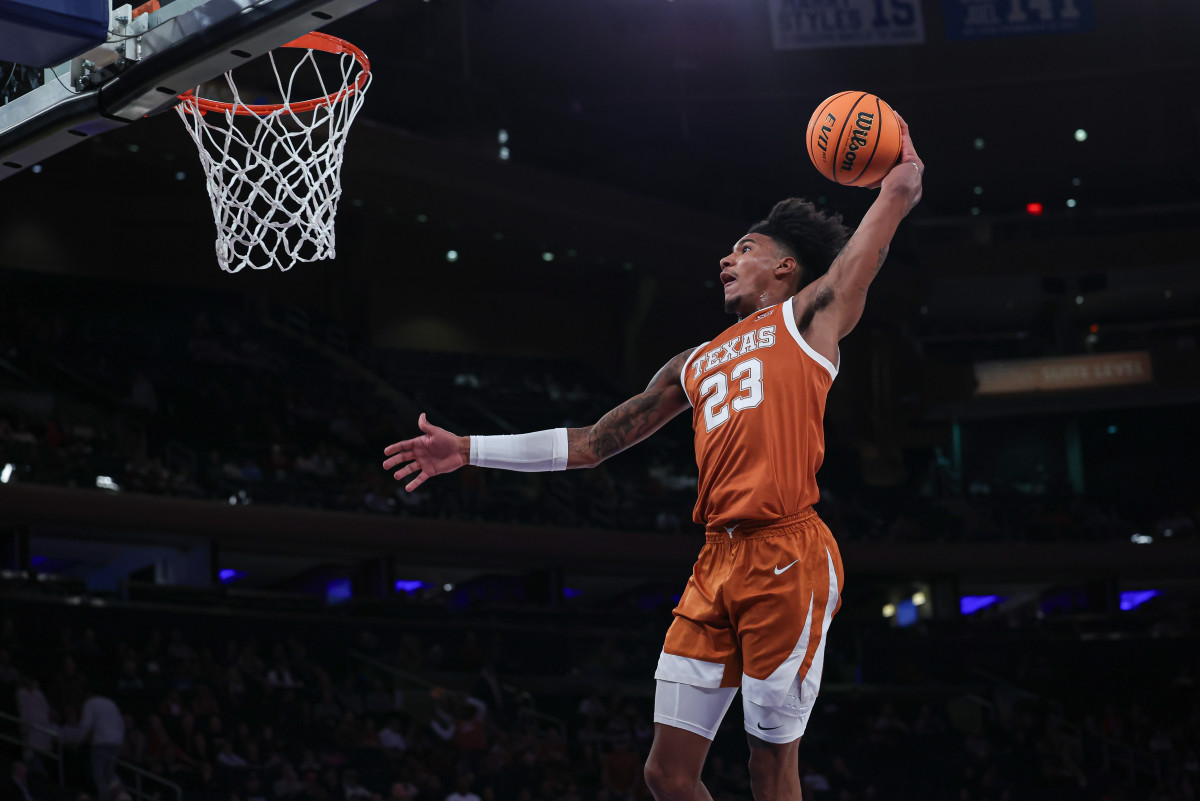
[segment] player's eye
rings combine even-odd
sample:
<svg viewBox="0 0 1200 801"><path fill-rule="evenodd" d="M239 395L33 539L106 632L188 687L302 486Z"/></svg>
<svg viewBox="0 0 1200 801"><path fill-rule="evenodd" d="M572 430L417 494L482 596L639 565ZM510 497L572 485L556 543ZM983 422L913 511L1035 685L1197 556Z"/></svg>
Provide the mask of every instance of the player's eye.
<svg viewBox="0 0 1200 801"><path fill-rule="evenodd" d="M741 250L743 253L749 250L751 246L747 245L744 245Z"/></svg>

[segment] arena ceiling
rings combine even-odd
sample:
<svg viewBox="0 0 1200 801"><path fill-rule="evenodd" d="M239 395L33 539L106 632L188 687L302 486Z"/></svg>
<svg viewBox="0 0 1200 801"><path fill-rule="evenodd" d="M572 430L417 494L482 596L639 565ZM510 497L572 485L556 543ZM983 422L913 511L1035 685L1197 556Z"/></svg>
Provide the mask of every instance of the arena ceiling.
<svg viewBox="0 0 1200 801"><path fill-rule="evenodd" d="M513 160L739 218L761 215L764 206L789 193L828 195L848 192L821 181L806 160L802 136L810 115L821 99L848 88L872 91L890 101L908 120L928 165L925 213L937 216L1020 213L1028 202L1043 202L1049 215L1066 214L1066 199L1076 198L1078 210L1195 202L1200 167L1194 132L1199 121L1200 6L1190 0L1094 0L1096 29L1088 33L949 40L942 0L922 3L925 43L917 45L774 50L768 0L431 0L424 2L380 2L330 27L368 50L378 77L365 115L390 125L495 151L497 130L508 130ZM807 0L812 8L847 6L845 2ZM1088 132L1086 142L1074 140L1078 128Z"/></svg>
<svg viewBox="0 0 1200 801"><path fill-rule="evenodd" d="M1195 133L1200 123L1200 5L1192 0L1091 0L1096 29L1087 33L1011 36L965 41L950 39L944 9L966 0L923 0L924 43L914 45L781 50L772 47L770 0L381 0L325 29L364 48L376 77L348 147L339 230L351 242L365 231L409 262L434 260L473 237L485 259L462 258L452 269L469 285L485 286L500 265L521 266L533 285L575 263L584 267L582 286L630 266L625 283L644 275L680 288L669 301L711 310L712 325L722 320L714 299L715 262L735 235L783 196L805 194L857 221L872 194L827 183L808 163L801 138L811 111L823 98L849 87L876 92L905 114L927 165L924 200L904 227L868 310L868 323L904 319L931 336L952 335L967 328L1037 335L1038 319L1070 317L1083 328L1092 323L1192 325L1200 304L1200 154ZM163 114L59 154L39 176L28 170L0 186L15 202L0 228L5 243L70 198L107 196L137 220L140 251L169 246L182 258L205 259L193 269L212 276L205 192L196 178L195 151L172 114ZM74 218L78 238L111 236L111 222L103 210ZM779 0L836 9L851 0ZM553 265L541 264L542 249L559 253ZM1010 0L1057 7L1067 0ZM1038 218L1025 213L1031 201L1045 206Z"/></svg>

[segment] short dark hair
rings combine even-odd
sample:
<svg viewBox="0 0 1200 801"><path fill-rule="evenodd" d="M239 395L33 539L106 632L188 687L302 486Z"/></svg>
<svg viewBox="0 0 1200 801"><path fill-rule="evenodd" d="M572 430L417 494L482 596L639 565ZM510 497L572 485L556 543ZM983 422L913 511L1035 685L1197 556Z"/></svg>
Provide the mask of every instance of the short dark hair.
<svg viewBox="0 0 1200 801"><path fill-rule="evenodd" d="M811 201L801 198L788 198L775 204L766 218L753 225L748 232L768 235L791 256L796 259L801 269L796 292L826 273L848 239L849 233L840 214L832 214L821 211Z"/></svg>

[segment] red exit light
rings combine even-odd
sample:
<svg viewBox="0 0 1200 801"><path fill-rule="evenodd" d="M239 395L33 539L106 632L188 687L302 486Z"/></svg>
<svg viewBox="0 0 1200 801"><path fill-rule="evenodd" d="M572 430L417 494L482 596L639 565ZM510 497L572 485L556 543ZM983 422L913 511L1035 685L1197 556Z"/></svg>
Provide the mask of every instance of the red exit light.
<svg viewBox="0 0 1200 801"><path fill-rule="evenodd" d="M1031 215L1039 216L1044 212L1043 204L1039 202L1031 202L1026 205L1026 212Z"/></svg>

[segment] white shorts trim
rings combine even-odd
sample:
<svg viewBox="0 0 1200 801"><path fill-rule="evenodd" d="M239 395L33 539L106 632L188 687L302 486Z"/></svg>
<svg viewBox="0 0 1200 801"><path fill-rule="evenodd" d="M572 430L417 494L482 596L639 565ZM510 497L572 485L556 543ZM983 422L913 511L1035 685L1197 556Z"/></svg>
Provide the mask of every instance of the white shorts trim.
<svg viewBox="0 0 1200 801"><path fill-rule="evenodd" d="M823 658L828 632L839 597L836 568L832 557L827 548L827 559L829 580L828 597L821 626L820 639L811 664L802 681L799 681L799 673L810 644L815 596L811 598L807 616L800 636L792 652L772 674L763 680L742 674L742 686L746 702L806 720L818 695L823 668Z"/></svg>
<svg viewBox="0 0 1200 801"><path fill-rule="evenodd" d="M656 682L654 722L686 730L712 741L737 691L737 687L721 688L704 688L660 679Z"/></svg>
<svg viewBox="0 0 1200 801"><path fill-rule="evenodd" d="M838 351L838 365L836 366L810 346L800 333L796 323L792 301L788 300L783 303L784 320L786 329L804 351L810 357L827 371L831 375L831 379L836 379L840 365L840 347Z"/></svg>
<svg viewBox="0 0 1200 801"><path fill-rule="evenodd" d="M802 737L805 732L809 715L795 716L784 710L760 706L751 702L743 695L744 728L747 733L764 741L779 744L789 743Z"/></svg>
<svg viewBox="0 0 1200 801"><path fill-rule="evenodd" d="M716 688L720 686L725 670L724 663L710 662L692 658L669 654L661 651L654 679L685 684L700 688Z"/></svg>

